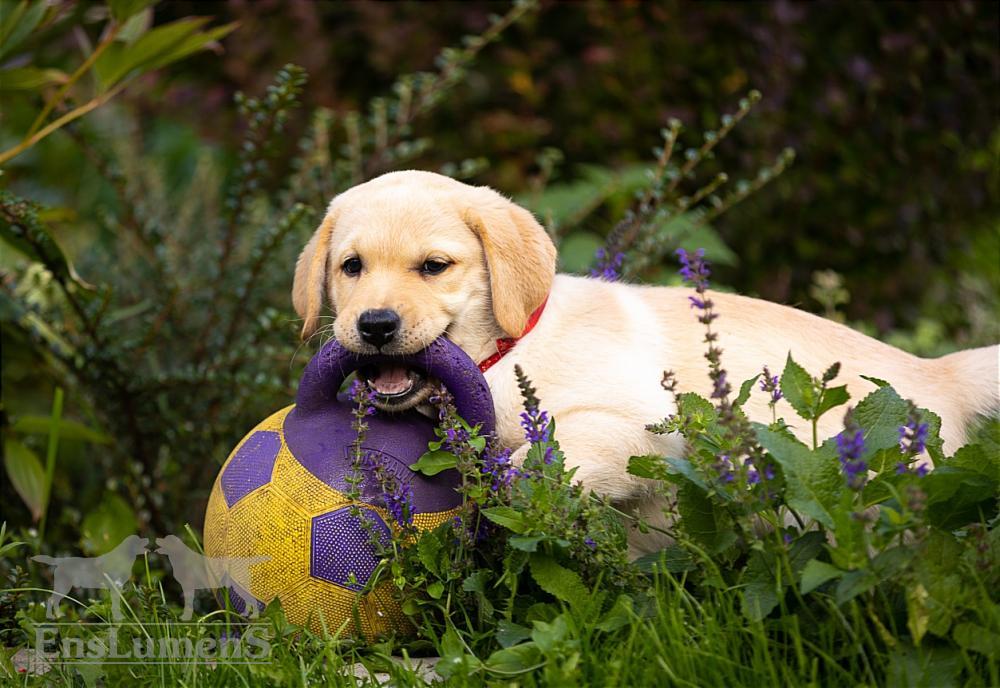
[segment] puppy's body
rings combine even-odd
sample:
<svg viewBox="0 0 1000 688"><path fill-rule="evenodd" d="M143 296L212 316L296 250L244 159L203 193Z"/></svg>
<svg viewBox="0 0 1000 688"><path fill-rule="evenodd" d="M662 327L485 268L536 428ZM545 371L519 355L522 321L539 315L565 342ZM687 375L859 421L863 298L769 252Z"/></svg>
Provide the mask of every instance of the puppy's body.
<svg viewBox="0 0 1000 688"><path fill-rule="evenodd" d="M337 315L332 331L341 343L357 352L412 353L445 334L478 362L496 352L496 338L521 336L532 313L548 299L537 325L485 374L495 400L500 440L520 457L526 449L518 421L522 405L512 368L519 363L538 390L544 408L557 419L557 437L578 477L591 489L654 514L644 483L626 473L629 456L653 453L679 455L682 449L679 438L651 435L644 426L674 412L672 397L659 386L664 370L674 371L680 390L710 394L703 328L691 310L686 289L636 286L555 274L555 248L545 231L528 212L488 188L469 186L432 173L410 171L387 174L335 197L322 224L299 258L292 300L304 321L303 336L314 333L324 300ZM780 373L788 353L815 376L837 361L842 365L836 384L846 384L855 401L875 388L862 374L889 380L900 394L940 414L946 451L959 447L972 416L998 407L998 346L972 350L933 360L917 358L841 325L789 307L735 295L712 293L719 318L713 323L731 383L735 386L767 367ZM426 397L414 381L404 394L405 376L400 370L373 371L372 382L394 392L383 405L398 408L416 405ZM766 395L757 392L744 408L752 420L771 421ZM821 419L819 431L823 439L837 432L843 416L832 412ZM364 323L371 314L378 314L390 335L373 338ZM777 412L791 423L797 418L783 400ZM792 428L804 440L812 434L806 422Z"/></svg>
<svg viewBox="0 0 1000 688"><path fill-rule="evenodd" d="M594 489L618 499L635 498L642 482L629 478L625 469L629 456L656 453L678 456L683 449L677 437L652 435L643 427L675 411L672 398L659 385L663 370L674 370L680 391L693 391L709 397L712 386L708 377L703 328L689 306L690 289L636 286L557 274L547 306L536 327L486 374L498 411L498 430L505 445L517 447L522 441L517 412L521 403L512 368L519 363L538 390L543 405L557 420L557 437L579 469L577 476ZM964 429L975 414L988 411L992 402L986 385L972 381L997 380L997 350L993 347L932 360L915 357L836 323L788 307L736 295L711 292L719 318L712 324L723 350L723 364L734 387L760 372L763 365L780 374L788 352L811 373L819 375L835 362L843 364L835 384L846 384L855 403L876 387L859 376L870 375L890 380L899 394L940 414L945 448L953 451L963 441ZM745 408L752 419L769 423L768 395L755 390ZM808 442L812 430L783 399L778 405L778 415L791 422L797 435ZM823 440L842 429L843 414L832 412L820 419L819 434Z"/></svg>

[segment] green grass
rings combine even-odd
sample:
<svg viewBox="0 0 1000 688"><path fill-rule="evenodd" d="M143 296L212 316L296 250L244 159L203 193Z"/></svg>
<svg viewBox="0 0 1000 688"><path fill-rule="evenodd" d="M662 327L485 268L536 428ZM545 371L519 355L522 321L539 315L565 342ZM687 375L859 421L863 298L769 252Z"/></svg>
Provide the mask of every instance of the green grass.
<svg viewBox="0 0 1000 688"><path fill-rule="evenodd" d="M366 647L351 640L315 634L287 623L278 604L265 611L258 624L272 636L270 652L263 663L251 665L222 660L213 665L198 663L54 666L44 675L14 674L6 649L4 685L203 686L366 686L351 669L357 662L370 671L388 673L395 685L418 686L427 684L418 672L389 657L443 656L441 662L453 670L445 684L453 686L504 685L537 686L812 686L896 685L901 686L1000 686L1000 664L964 650L938 648L927 642L919 649L910 648L897 629L880 629L871 622L865 605L890 604L887 600L852 601L839 609L828 597L804 607L795 602L775 617L752 623L741 613L739 589L717 589L696 597L677 576L657 574L647 597L631 605L602 605L604 613L596 615L593 606L540 606L533 640L542 650L535 659L520 655L502 663L470 655L469 645L487 646L491 628L485 634L458 627L463 640L401 638ZM175 638L184 633L204 633L226 622L226 612L217 611L194 619L198 626L179 626L179 609L167 603L168 594L156 582L157 572L150 572L142 585L127 594L127 625L119 629L119 644L132 637ZM5 637L22 648L32 635L28 619L41 620L43 611L37 601L20 614L21 632ZM108 605L106 598L90 604L85 613L87 620L107 618ZM79 619L70 602L62 603L69 620ZM961 685L951 680L962 668L966 671ZM982 589L985 604L990 593Z"/></svg>

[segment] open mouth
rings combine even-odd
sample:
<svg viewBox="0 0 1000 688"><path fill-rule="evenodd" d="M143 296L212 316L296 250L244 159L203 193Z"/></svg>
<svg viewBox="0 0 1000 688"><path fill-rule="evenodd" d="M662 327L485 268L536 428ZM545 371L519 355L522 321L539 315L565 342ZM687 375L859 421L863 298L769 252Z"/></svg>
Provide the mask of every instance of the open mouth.
<svg viewBox="0 0 1000 688"><path fill-rule="evenodd" d="M377 400L384 405L397 406L405 403L419 393L426 383L426 378L422 373L412 368L398 364L380 363L362 367L359 372L377 394Z"/></svg>

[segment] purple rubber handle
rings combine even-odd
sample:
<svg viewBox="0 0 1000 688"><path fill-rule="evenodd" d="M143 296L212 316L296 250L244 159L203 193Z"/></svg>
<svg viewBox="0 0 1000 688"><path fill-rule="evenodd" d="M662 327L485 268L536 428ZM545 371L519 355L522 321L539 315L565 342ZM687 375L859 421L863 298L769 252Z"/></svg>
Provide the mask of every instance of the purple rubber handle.
<svg viewBox="0 0 1000 688"><path fill-rule="evenodd" d="M474 361L455 344L444 338L438 338L425 349L411 355L360 354L350 351L334 340L325 345L313 358L307 366L300 381L296 403L301 413L310 414L337 403L337 393L346 377L362 366L383 363L411 366L441 381L453 396L458 414L473 426L481 424L481 435L492 433L495 428L495 415L492 397L485 379Z"/></svg>

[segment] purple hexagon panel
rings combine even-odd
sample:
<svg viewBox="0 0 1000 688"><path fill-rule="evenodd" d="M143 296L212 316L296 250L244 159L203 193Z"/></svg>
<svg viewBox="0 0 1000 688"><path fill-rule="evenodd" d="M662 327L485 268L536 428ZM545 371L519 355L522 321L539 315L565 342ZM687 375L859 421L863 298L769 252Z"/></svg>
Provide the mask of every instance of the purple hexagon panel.
<svg viewBox="0 0 1000 688"><path fill-rule="evenodd" d="M281 445L279 433L272 431L257 431L245 440L223 471L221 477L221 488L228 506L232 507L235 503L254 490L270 481L275 460Z"/></svg>
<svg viewBox="0 0 1000 688"><path fill-rule="evenodd" d="M351 514L351 506L339 509L313 518L310 573L313 577L339 585L355 591L360 591L368 581L380 559L371 542L372 534L384 545L388 546L391 536L390 529L375 511L362 508L360 517L371 524L370 530L363 526L358 517ZM354 583L350 581L353 572Z"/></svg>
<svg viewBox="0 0 1000 688"><path fill-rule="evenodd" d="M228 604L229 608L244 616L249 616L251 611L250 605L255 604L259 613L265 609L265 604L239 586L231 582L229 587L223 588L221 593L222 597L220 601L223 606L226 606L226 596L228 596Z"/></svg>

